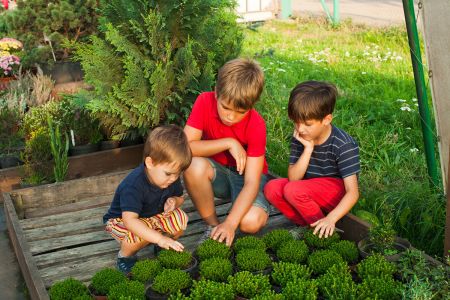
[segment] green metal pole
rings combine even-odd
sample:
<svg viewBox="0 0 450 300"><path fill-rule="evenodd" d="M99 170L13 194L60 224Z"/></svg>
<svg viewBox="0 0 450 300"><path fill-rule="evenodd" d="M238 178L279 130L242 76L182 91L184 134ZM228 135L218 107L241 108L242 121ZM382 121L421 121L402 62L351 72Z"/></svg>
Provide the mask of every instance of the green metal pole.
<svg viewBox="0 0 450 300"><path fill-rule="evenodd" d="M282 0L281 3L281 18L284 19L288 19L292 14L292 1L290 0Z"/></svg>
<svg viewBox="0 0 450 300"><path fill-rule="evenodd" d="M334 25L338 25L340 21L340 8L339 4L340 4L339 0L333 0L333 21Z"/></svg>
<svg viewBox="0 0 450 300"><path fill-rule="evenodd" d="M414 5L413 0L402 0L407 30L409 44L413 68L416 91L418 100L419 110L421 121L422 132L424 141L425 151L428 173L434 186L439 186L437 167L435 155L433 136L431 121L430 111L428 102L421 56L420 45L414 11Z"/></svg>
<svg viewBox="0 0 450 300"><path fill-rule="evenodd" d="M323 8L329 21L332 23L334 22L332 16L331 18L330 12L327 5L326 6L325 0L320 0Z"/></svg>

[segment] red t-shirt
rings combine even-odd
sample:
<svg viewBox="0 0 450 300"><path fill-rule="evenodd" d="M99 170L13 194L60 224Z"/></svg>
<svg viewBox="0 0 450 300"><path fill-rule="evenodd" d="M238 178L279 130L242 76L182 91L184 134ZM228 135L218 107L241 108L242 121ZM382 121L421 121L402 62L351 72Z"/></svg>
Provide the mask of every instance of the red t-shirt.
<svg viewBox="0 0 450 300"><path fill-rule="evenodd" d="M214 92L204 92L198 96L194 104L190 115L186 124L202 131L202 140L212 140L231 137L238 140L246 151L248 157L259 157L265 155L266 141L266 128L264 120L255 109L251 109L245 117L238 123L228 126L222 123L218 114L217 107L217 102ZM225 166L236 166L235 160L228 150L214 155L210 158ZM267 160L264 159L263 173L266 174L268 170Z"/></svg>

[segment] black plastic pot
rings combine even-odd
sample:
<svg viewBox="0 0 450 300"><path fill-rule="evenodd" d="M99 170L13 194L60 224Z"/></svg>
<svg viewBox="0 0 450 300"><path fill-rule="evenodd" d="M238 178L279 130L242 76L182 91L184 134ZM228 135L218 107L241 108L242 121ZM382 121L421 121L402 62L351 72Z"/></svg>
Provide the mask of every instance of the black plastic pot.
<svg viewBox="0 0 450 300"><path fill-rule="evenodd" d="M194 277L196 274L198 270L198 260L193 256L192 255L192 259L191 264L185 269L183 269L181 270L188 273L192 276L190 277Z"/></svg>
<svg viewBox="0 0 450 300"><path fill-rule="evenodd" d="M5 168L15 167L22 164L22 163L18 157L14 156L3 156L1 157L0 158L0 168L6 169Z"/></svg>
<svg viewBox="0 0 450 300"><path fill-rule="evenodd" d="M69 148L69 155L72 156L81 155L95 152L99 150L99 144L85 144L87 145L83 145L72 147Z"/></svg>
<svg viewBox="0 0 450 300"><path fill-rule="evenodd" d="M146 299L153 300L163 300L168 299L169 295L164 294L160 294L151 289L151 285L146 291ZM182 293L186 295L189 293L189 289L188 289L181 290Z"/></svg>
<svg viewBox="0 0 450 300"><path fill-rule="evenodd" d="M114 149L119 147L120 143L119 141L109 140L105 140L107 141L101 141L100 145L100 149L101 151L106 150Z"/></svg>
<svg viewBox="0 0 450 300"><path fill-rule="evenodd" d="M388 261L393 262L398 261L403 253L404 252L409 248L411 247L411 245L409 241L405 239L398 237L395 238L394 246L398 251L398 253L391 255L384 255L384 256ZM368 238L364 238L358 242L358 247L361 257L364 258L372 254L373 244L370 243Z"/></svg>

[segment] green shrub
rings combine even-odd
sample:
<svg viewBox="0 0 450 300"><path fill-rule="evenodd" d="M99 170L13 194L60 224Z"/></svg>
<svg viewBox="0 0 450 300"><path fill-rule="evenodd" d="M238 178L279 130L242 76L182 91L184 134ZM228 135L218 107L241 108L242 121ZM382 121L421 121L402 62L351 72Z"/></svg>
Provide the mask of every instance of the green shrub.
<svg viewBox="0 0 450 300"><path fill-rule="evenodd" d="M233 269L232 263L228 259L220 258L213 258L207 259L201 262L199 268L199 272L202 278L203 279L207 279L215 281L227 281L228 276L232 275Z"/></svg>
<svg viewBox="0 0 450 300"><path fill-rule="evenodd" d="M230 284L231 284L236 295L247 298L251 298L257 296L255 295L263 294L270 291L271 289L270 281L268 276L259 274L255 275L247 271L237 272L234 276L229 276L228 280Z"/></svg>
<svg viewBox="0 0 450 300"><path fill-rule="evenodd" d="M192 298L185 295L180 291L177 291L177 292L170 295L167 299L170 300L188 300Z"/></svg>
<svg viewBox="0 0 450 300"><path fill-rule="evenodd" d="M369 276L384 276L382 275L392 276L396 270L396 266L392 263L388 262L385 257L380 254L375 254L366 258L360 262L357 266L357 272L360 278L363 279Z"/></svg>
<svg viewBox="0 0 450 300"><path fill-rule="evenodd" d="M212 281L208 280L201 280L199 281L194 281L192 289L191 287L190 299L195 300L208 300L212 299L229 300L234 300L234 293L233 288L230 284L219 282Z"/></svg>
<svg viewBox="0 0 450 300"><path fill-rule="evenodd" d="M330 249L335 251L339 254L340 254L343 259L348 262L354 262L358 259L359 255L359 252L357 247L355 243L351 241L345 240L343 240L338 242L331 245Z"/></svg>
<svg viewBox="0 0 450 300"><path fill-rule="evenodd" d="M278 294L271 290L271 291L258 295L257 295L254 297L250 299L254 300L284 300L285 298L283 294Z"/></svg>
<svg viewBox="0 0 450 300"><path fill-rule="evenodd" d="M271 275L274 283L279 285L285 287L287 283L293 281L297 279L309 279L311 275L311 270L307 266L294 263L286 262L277 262L273 264L273 270Z"/></svg>
<svg viewBox="0 0 450 300"><path fill-rule="evenodd" d="M308 258L308 265L314 274L323 274L332 266L339 263L344 263L343 259L336 251L325 249L327 250L319 250L312 253Z"/></svg>
<svg viewBox="0 0 450 300"><path fill-rule="evenodd" d="M282 246L278 249L276 253L279 260L287 262L297 263L301 263L305 262L308 255L309 251L308 247L304 241L297 240L293 240L287 242Z"/></svg>
<svg viewBox="0 0 450 300"><path fill-rule="evenodd" d="M169 250L165 250L165 249L160 251L158 255L158 259L161 264L164 268L175 269L185 269L191 264L192 260L192 253L186 251L180 252L171 249Z"/></svg>
<svg viewBox="0 0 450 300"><path fill-rule="evenodd" d="M284 229L275 229L268 233L263 236L263 240L269 249L275 251L279 248L285 243L294 239L292 235L290 234L288 230Z"/></svg>
<svg viewBox="0 0 450 300"><path fill-rule="evenodd" d="M99 295L107 295L111 287L119 283L123 282L127 280L126 276L121 272L115 269L110 268L106 268L101 270L94 274L91 281L91 286L95 291Z"/></svg>
<svg viewBox="0 0 450 300"><path fill-rule="evenodd" d="M73 299L75 300L93 300L93 297L91 295L83 294L85 295L78 296Z"/></svg>
<svg viewBox="0 0 450 300"><path fill-rule="evenodd" d="M72 278L68 278L64 280L57 282L53 284L49 291L49 295L51 300L70 300L74 299L79 296L89 295L89 291L87 287L83 283L78 280Z"/></svg>
<svg viewBox="0 0 450 300"><path fill-rule="evenodd" d="M196 253L199 258L200 261L211 258L216 257L222 258L229 259L231 255L231 251L229 247L224 244L212 239L208 239L205 241L197 247Z"/></svg>
<svg viewBox="0 0 450 300"><path fill-rule="evenodd" d="M267 268L271 266L272 261L269 255L264 251L260 249L247 249L239 252L236 256L235 261L237 266L240 271L248 271L252 272L265 270Z"/></svg>
<svg viewBox="0 0 450 300"><path fill-rule="evenodd" d="M254 236L245 236L237 239L234 244L233 248L235 253L239 253L241 250L248 249L260 249L263 251L267 250L266 249L266 245L263 240Z"/></svg>
<svg viewBox="0 0 450 300"><path fill-rule="evenodd" d="M402 284L394 280L392 276L386 275L378 277L368 276L364 278L358 289L359 291L359 297L362 299L393 299L391 300L401 299L402 289Z"/></svg>
<svg viewBox="0 0 450 300"><path fill-rule="evenodd" d="M190 287L192 283L192 280L188 273L175 269L166 269L156 276L154 280L151 288L156 292L162 294L171 294L177 291L185 289Z"/></svg>
<svg viewBox="0 0 450 300"><path fill-rule="evenodd" d="M327 299L355 299L357 294L357 285L353 281L351 274L346 263L340 263L336 264L329 268L325 274L318 278L319 288L321 292Z"/></svg>
<svg viewBox="0 0 450 300"><path fill-rule="evenodd" d="M136 264L132 267L131 271L132 277L133 279L138 281L144 283L150 280L151 280L162 271L162 267L160 262L158 260L154 259L146 259L136 262Z"/></svg>
<svg viewBox="0 0 450 300"><path fill-rule="evenodd" d="M303 280L299 279L294 281L289 282L283 290L283 295L286 300L295 300L299 299L306 300L313 300L317 299L318 293L318 289L316 280Z"/></svg>
<svg viewBox="0 0 450 300"><path fill-rule="evenodd" d="M110 290L107 296L109 300L121 300L126 299L141 300L145 300L145 287L143 283L135 281L126 281L113 286Z"/></svg>
<svg viewBox="0 0 450 300"><path fill-rule="evenodd" d="M328 248L334 243L338 242L340 239L339 233L335 232L330 236L326 238L322 237L320 239L318 234L313 234L313 230L308 230L304 235L304 239L307 245L310 247L318 249L324 249Z"/></svg>

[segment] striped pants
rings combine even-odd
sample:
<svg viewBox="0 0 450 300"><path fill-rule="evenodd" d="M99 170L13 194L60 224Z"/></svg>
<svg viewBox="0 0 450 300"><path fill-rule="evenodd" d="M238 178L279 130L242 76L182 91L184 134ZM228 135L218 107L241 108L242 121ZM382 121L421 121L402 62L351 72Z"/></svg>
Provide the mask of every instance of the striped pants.
<svg viewBox="0 0 450 300"><path fill-rule="evenodd" d="M172 235L180 231L184 231L186 229L188 221L188 216L182 209L178 208L173 211L167 216L163 216L163 214L158 214L149 218L138 218L145 224L150 228L162 233L167 233ZM111 234L113 238L120 242L125 241L129 243L137 243L143 241L143 239L127 229L123 223L122 218L114 218L107 221L105 231Z"/></svg>

